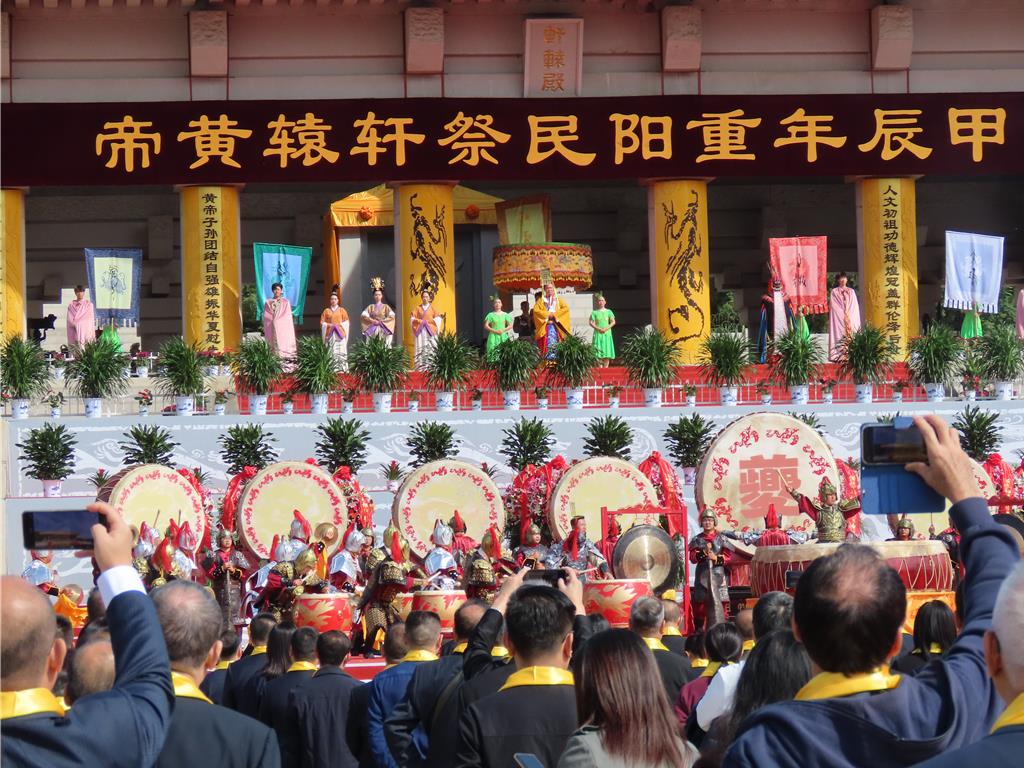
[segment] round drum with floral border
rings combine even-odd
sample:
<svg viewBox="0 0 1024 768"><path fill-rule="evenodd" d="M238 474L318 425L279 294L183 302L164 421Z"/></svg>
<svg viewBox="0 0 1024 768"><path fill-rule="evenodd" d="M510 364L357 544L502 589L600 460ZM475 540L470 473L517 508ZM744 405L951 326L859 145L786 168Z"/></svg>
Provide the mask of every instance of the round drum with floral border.
<svg viewBox="0 0 1024 768"><path fill-rule="evenodd" d="M819 485L825 477L838 489L838 473L831 450L817 431L798 419L784 414L754 413L743 417L727 425L714 440L698 468L695 486L695 495L698 508L709 507L718 515L720 528L744 531L763 528L763 519L771 503L779 515L785 517L786 526L802 531L813 529L813 521L799 513L797 502L786 492L784 482L811 498L817 499Z"/></svg>
<svg viewBox="0 0 1024 768"><path fill-rule="evenodd" d="M594 457L573 465L562 475L550 498L548 519L552 536L557 540L563 540L570 531L572 517L581 516L586 520L589 539L598 540L601 535L601 509L617 510L640 505L658 506L657 492L651 482L638 468L623 460L610 457ZM635 524L658 525L657 515L621 516L618 521L623 531Z"/></svg>
<svg viewBox="0 0 1024 768"><path fill-rule="evenodd" d="M274 535L286 538L293 518L293 510L298 509L308 521L313 531L319 523L333 523L342 531L346 525L347 498L344 492L324 468L304 462L289 461L271 464L259 472L246 484L239 501L238 524L241 536L246 545L260 558L269 558Z"/></svg>
<svg viewBox="0 0 1024 768"><path fill-rule="evenodd" d="M162 465L142 465L127 468L115 474L102 486L97 495L97 500L108 502L123 515L129 524L140 528L143 521L163 532L171 519L182 524L188 522L197 542L202 540L208 524L202 497L191 481L176 471Z"/></svg>
<svg viewBox="0 0 1024 768"><path fill-rule="evenodd" d="M467 534L476 540L480 539L489 526L494 525L500 531L504 529L505 513L500 491L494 482L482 469L466 462L451 460L441 460L425 464L409 474L395 496L392 508L392 516L395 524L409 542L410 549L419 557L424 557L431 550L430 536L437 518L448 522L457 508L467 527Z"/></svg>

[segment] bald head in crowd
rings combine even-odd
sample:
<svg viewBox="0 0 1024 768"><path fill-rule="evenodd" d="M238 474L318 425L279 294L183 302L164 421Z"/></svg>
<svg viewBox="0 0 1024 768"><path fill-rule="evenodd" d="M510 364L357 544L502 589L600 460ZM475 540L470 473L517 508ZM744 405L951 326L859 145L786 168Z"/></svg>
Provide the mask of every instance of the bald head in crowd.
<svg viewBox="0 0 1024 768"><path fill-rule="evenodd" d="M92 641L77 649L72 658L68 683L65 694L65 702L70 705L85 696L110 690L113 686L116 675L114 654L111 643L105 639Z"/></svg>
<svg viewBox="0 0 1024 768"><path fill-rule="evenodd" d="M681 617L681 613L679 605L675 600L667 599L662 599L661 601L664 613L664 625L678 628Z"/></svg>
<svg viewBox="0 0 1024 768"><path fill-rule="evenodd" d="M1001 698L1008 703L1024 693L1024 599L1024 562L1019 562L1001 585L995 603L991 630L987 630L984 637L985 658L989 673Z"/></svg>
<svg viewBox="0 0 1024 768"><path fill-rule="evenodd" d="M59 636L54 612L49 601L38 588L17 577L5 576L0 579L0 625L3 629L0 639L0 691L16 691L34 688L51 689L58 674L61 670L67 650L63 638Z"/></svg>
<svg viewBox="0 0 1024 768"><path fill-rule="evenodd" d="M468 640L482 617L489 607L487 603L479 599L466 600L456 611L454 617L454 634L458 640Z"/></svg>
<svg viewBox="0 0 1024 768"><path fill-rule="evenodd" d="M732 621L740 631L744 641L752 640L755 638L753 617L753 610L745 608L736 613Z"/></svg>
<svg viewBox="0 0 1024 768"><path fill-rule="evenodd" d="M222 618L219 606L207 590L193 582L175 580L155 590L151 594L165 639L172 669L195 674L200 681L208 668L215 666L220 657L221 647L220 637Z"/></svg>

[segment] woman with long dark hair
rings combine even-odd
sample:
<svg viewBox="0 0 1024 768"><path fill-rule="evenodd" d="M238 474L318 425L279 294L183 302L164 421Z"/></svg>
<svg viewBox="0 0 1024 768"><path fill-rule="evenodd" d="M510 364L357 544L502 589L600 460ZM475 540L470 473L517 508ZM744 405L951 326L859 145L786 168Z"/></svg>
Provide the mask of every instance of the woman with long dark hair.
<svg viewBox="0 0 1024 768"><path fill-rule="evenodd" d="M721 666L738 662L742 654L743 637L739 629L731 622L722 622L711 627L705 635L705 646L709 663L699 677L683 686L674 707L675 713L681 726L685 728L690 715L706 692L713 676Z"/></svg>
<svg viewBox="0 0 1024 768"><path fill-rule="evenodd" d="M681 739L652 653L640 637L627 630L612 629L594 635L587 643L575 682L578 718L582 727L570 738L557 768L689 768L697 757L696 750Z"/></svg>
<svg viewBox="0 0 1024 768"><path fill-rule="evenodd" d="M292 662L290 652L291 638L297 628L292 622L283 622L278 624L271 630L267 644L267 665L263 673L264 680L272 680L286 673Z"/></svg>
<svg viewBox="0 0 1024 768"><path fill-rule="evenodd" d="M957 632L954 614L947 604L934 599L922 605L915 618L913 637L914 646L911 652L894 660L891 665L892 671L913 676L934 658L938 658L950 648L956 639Z"/></svg>

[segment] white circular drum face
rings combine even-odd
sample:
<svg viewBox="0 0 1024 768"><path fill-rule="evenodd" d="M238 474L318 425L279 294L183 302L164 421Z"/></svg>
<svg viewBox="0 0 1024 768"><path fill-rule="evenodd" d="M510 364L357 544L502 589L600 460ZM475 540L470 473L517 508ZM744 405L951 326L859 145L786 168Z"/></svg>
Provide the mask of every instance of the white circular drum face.
<svg viewBox="0 0 1024 768"><path fill-rule="evenodd" d="M176 471L160 465L141 465L124 470L109 479L98 495L98 499L105 500L118 510L129 524L140 530L143 522L163 533L172 519L181 526L187 521L197 541L202 541L206 530L207 522L202 496L189 479Z"/></svg>
<svg viewBox="0 0 1024 768"><path fill-rule="evenodd" d="M657 493L651 482L638 468L623 460L610 457L594 457L573 465L566 470L555 487L549 503L549 524L553 537L558 540L564 539L570 531L572 517L581 516L586 520L588 535L593 541L601 538L601 508L613 511L643 505L658 507ZM617 518L622 532L635 524L658 525L658 515L624 515Z"/></svg>

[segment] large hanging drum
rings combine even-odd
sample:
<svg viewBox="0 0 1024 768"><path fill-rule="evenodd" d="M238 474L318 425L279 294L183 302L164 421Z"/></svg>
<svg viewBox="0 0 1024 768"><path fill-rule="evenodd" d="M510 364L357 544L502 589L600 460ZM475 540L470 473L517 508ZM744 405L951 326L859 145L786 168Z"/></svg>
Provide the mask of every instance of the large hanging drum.
<svg viewBox="0 0 1024 768"><path fill-rule="evenodd" d="M305 517L314 531L319 523L332 523L340 529L345 529L347 502L346 495L325 469L304 462L288 461L271 464L256 474L246 485L239 500L238 523L243 541L259 558L269 558L274 536L287 537L293 517L293 510L298 509Z"/></svg>
<svg viewBox="0 0 1024 768"><path fill-rule="evenodd" d="M624 579L646 579L655 593L659 594L673 585L679 564L676 549L670 537L661 527L649 525L639 525L629 529L619 539L613 552L612 570L616 577Z"/></svg>
<svg viewBox="0 0 1024 768"><path fill-rule="evenodd" d="M744 531L763 528L763 517L772 503L777 513L786 517L787 525L803 532L814 527L810 518L800 514L797 503L786 491L783 481L807 496L816 498L821 481L825 477L837 488L838 475L834 459L826 442L813 428L791 416L773 413L754 413L732 422L717 435L698 468L695 486L695 495L698 508L707 506L717 514L722 527Z"/></svg>
<svg viewBox="0 0 1024 768"><path fill-rule="evenodd" d="M601 537L601 509L617 510L639 505L658 506L657 494L649 479L634 466L620 459L608 457L595 457L575 464L564 473L553 491L549 504L549 524L552 535L556 540L562 540L569 534L572 517L581 516L586 520L588 534L593 540ZM624 515L617 519L623 530L632 525L657 525L658 521L655 515Z"/></svg>
<svg viewBox="0 0 1024 768"><path fill-rule="evenodd" d="M646 579L617 579L615 580L597 580L584 583L583 590L584 606L587 614L602 614L608 621L612 628L627 628L629 624L630 609L636 599L646 596L653 596L650 582Z"/></svg>
<svg viewBox="0 0 1024 768"><path fill-rule="evenodd" d="M489 526L494 525L500 532L504 528L505 514L500 491L492 479L481 469L469 463L453 460L442 460L428 463L410 473L401 486L392 504L392 516L395 524L409 542L410 548L418 557L424 557L431 549L430 536L437 518L448 522L457 508L466 525L468 535L479 541Z"/></svg>
<svg viewBox="0 0 1024 768"><path fill-rule="evenodd" d="M170 468L159 465L142 465L124 469L114 475L102 486L97 495L97 501L107 502L122 514L129 524L140 528L143 521L162 532L172 519L181 524L187 521L198 542L202 541L207 527L207 520L201 495L187 478Z"/></svg>
<svg viewBox="0 0 1024 768"><path fill-rule="evenodd" d="M294 622L297 627L309 626L321 633L330 630L337 630L348 634L352 628L352 605L353 595L346 592L325 594L303 594L296 596L293 610Z"/></svg>
<svg viewBox="0 0 1024 768"><path fill-rule="evenodd" d="M442 630L447 635L452 635L454 631L454 618L456 610L467 600L466 593L462 590L426 590L413 593L411 605L411 610L420 611L430 611L435 613L440 617Z"/></svg>

